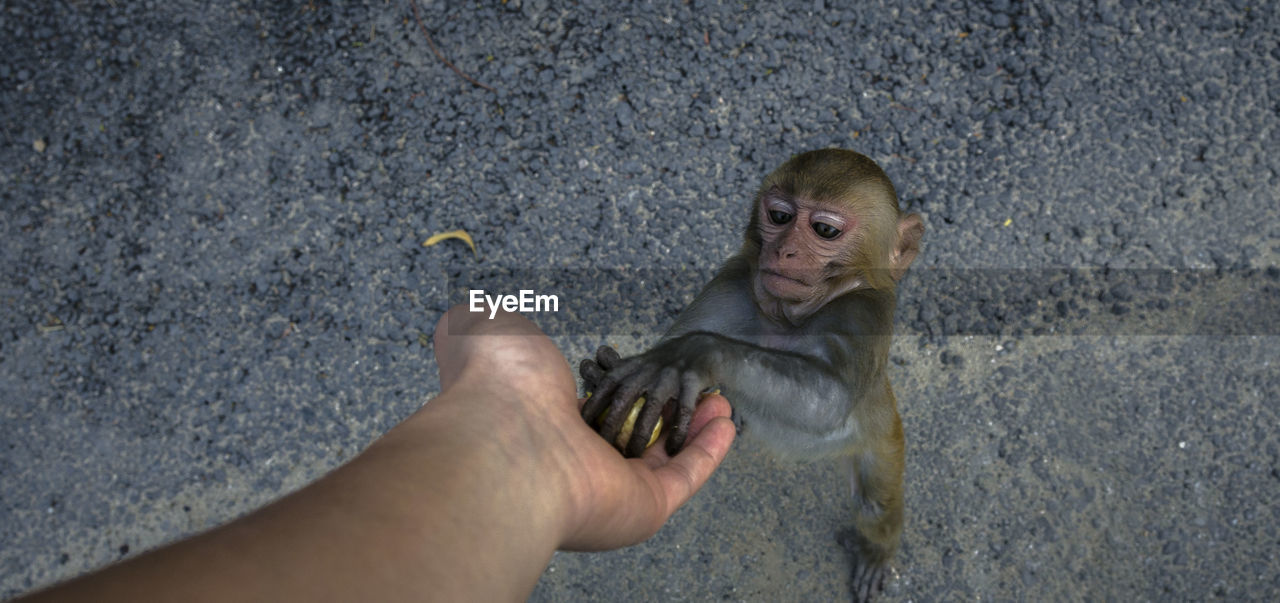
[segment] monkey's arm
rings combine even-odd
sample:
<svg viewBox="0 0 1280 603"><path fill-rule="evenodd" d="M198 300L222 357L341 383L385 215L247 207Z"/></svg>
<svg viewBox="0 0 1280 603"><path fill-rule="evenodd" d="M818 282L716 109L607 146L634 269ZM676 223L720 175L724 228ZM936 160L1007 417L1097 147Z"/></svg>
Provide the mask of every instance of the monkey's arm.
<svg viewBox="0 0 1280 603"><path fill-rule="evenodd" d="M643 354L622 361L611 348L602 347L594 361L583 361L580 372L593 394L583 409L583 416L591 420L608 410L600 433L608 440L616 438L628 410L639 396L646 395L646 401L625 452L629 456L639 455L653 426L668 401L676 399L674 426L667 443L669 452L678 452L700 392L717 385L758 433L784 452L816 457L841 451L860 429L851 407L874 379L875 364L866 362L869 354L839 335L794 335L786 341L792 346L803 346L813 354L767 347L706 331L692 331L664 341ZM826 358L840 358L842 369L837 371Z"/></svg>
<svg viewBox="0 0 1280 603"><path fill-rule="evenodd" d="M815 355L761 346L713 333L693 332L659 345L652 352L657 359L667 358L669 363L680 362L702 381L697 391L718 385L755 432L787 453L801 453L805 456L820 456L845 446L858 428L851 412L852 403L862 396L863 383L845 383L837 372L824 358L832 357L831 353ZM815 341L808 347L825 352L830 343ZM682 407L690 403L682 385L679 399ZM811 336L798 336L789 343L799 344L798 338L819 339Z"/></svg>
<svg viewBox="0 0 1280 603"><path fill-rule="evenodd" d="M646 400L624 453L638 457L668 400L678 401L667 447L672 454L680 448L700 392L717 385L756 432L782 451L812 457L838 452L858 433L851 408L881 381L892 322L893 296L872 291L851 293L831 301L801 325L782 325L767 319L758 309L750 291L752 267L743 257L732 257L675 321L660 343L646 353L623 360L607 345L581 364L580 372L592 396L583 407L583 417L594 424L602 411L608 411L599 432L609 441L615 440L635 400L645 394Z"/></svg>

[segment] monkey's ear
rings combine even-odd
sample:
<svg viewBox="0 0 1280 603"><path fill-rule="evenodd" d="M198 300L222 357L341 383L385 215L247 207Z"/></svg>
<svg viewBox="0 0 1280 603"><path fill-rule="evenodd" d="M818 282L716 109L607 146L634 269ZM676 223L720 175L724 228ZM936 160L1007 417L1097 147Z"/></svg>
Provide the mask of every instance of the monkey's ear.
<svg viewBox="0 0 1280 603"><path fill-rule="evenodd" d="M900 219L897 226L897 241L890 258L890 267L893 280L898 281L903 277L919 251L921 239L925 229L919 214L912 213Z"/></svg>

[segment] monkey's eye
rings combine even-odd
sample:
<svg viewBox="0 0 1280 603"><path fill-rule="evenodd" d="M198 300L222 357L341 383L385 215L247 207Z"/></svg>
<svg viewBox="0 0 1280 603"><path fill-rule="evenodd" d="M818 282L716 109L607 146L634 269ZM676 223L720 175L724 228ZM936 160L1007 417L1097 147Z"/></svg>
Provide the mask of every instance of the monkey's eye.
<svg viewBox="0 0 1280 603"><path fill-rule="evenodd" d="M770 219L774 224L781 225L787 224L792 219L792 215L783 211L775 210L770 210L768 213Z"/></svg>
<svg viewBox="0 0 1280 603"><path fill-rule="evenodd" d="M828 224L820 222L815 222L812 227L815 232L821 237L825 239L832 239L838 236L842 231Z"/></svg>

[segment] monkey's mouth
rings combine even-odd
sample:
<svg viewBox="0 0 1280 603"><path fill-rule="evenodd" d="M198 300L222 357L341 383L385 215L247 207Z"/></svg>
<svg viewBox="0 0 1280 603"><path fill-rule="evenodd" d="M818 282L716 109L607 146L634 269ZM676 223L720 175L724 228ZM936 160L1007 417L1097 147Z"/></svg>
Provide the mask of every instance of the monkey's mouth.
<svg viewBox="0 0 1280 603"><path fill-rule="evenodd" d="M800 279L788 276L778 271L765 268L760 270L766 275L776 277L783 280L792 282L804 286L809 286L806 282Z"/></svg>
<svg viewBox="0 0 1280 603"><path fill-rule="evenodd" d="M761 283L770 294L782 299L801 299L810 291L811 286L804 281L767 268L760 268Z"/></svg>

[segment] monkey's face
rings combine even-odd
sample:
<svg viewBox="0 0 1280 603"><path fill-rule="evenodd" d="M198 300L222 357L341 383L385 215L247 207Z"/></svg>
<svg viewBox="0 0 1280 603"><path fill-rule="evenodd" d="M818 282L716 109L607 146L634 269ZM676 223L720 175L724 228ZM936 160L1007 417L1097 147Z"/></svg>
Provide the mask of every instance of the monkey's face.
<svg viewBox="0 0 1280 603"><path fill-rule="evenodd" d="M844 293L865 288L891 291L916 255L923 225L919 215L902 216L894 189L884 172L870 158L850 150L821 149L796 155L766 177L757 194L742 251L753 262L752 289L757 306L765 315L796 324Z"/></svg>
<svg viewBox="0 0 1280 603"><path fill-rule="evenodd" d="M761 241L756 288L758 292L787 303L801 303L829 299L832 289L831 278L844 272L841 268L852 246L856 246L857 217L846 207L834 204L816 202L804 197L787 195L780 190L766 192L761 200L758 219Z"/></svg>

